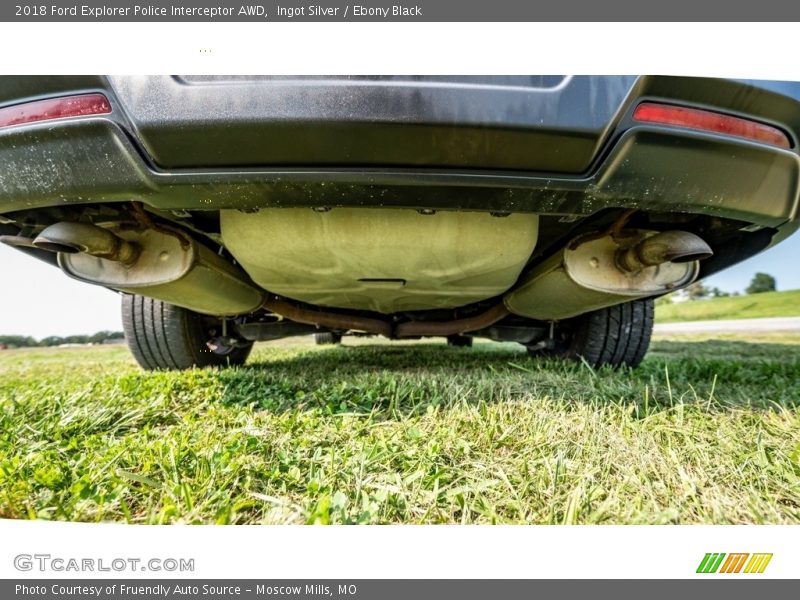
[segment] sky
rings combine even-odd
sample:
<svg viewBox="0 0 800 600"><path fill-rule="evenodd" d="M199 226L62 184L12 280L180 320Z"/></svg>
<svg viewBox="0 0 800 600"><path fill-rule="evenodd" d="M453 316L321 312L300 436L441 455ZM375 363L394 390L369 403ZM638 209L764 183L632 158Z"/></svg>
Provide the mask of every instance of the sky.
<svg viewBox="0 0 800 600"><path fill-rule="evenodd" d="M38 339L51 335L89 334L102 330L121 331L120 302L118 295L106 289L77 281L66 276L58 269L6 246L0 244L0 267L4 283L0 291L0 334L30 335ZM706 284L730 292L736 291L743 292L756 272L766 272L776 277L779 290L800 289L800 233L776 247L705 280Z"/></svg>

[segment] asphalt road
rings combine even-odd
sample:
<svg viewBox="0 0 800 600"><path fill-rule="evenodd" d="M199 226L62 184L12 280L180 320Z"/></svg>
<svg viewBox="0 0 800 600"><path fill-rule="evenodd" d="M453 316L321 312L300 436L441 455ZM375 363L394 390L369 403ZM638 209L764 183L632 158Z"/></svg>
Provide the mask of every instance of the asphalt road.
<svg viewBox="0 0 800 600"><path fill-rule="evenodd" d="M656 324L654 332L666 334L673 333L677 334L700 333L776 332L795 332L800 331L800 317L777 317L775 318L767 318L732 320L720 320L698 321Z"/></svg>

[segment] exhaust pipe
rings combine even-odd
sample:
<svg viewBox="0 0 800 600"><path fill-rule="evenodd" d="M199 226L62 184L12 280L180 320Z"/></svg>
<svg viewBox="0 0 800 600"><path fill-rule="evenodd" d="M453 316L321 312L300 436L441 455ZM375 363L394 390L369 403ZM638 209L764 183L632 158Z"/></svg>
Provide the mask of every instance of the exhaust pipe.
<svg viewBox="0 0 800 600"><path fill-rule="evenodd" d="M33 239L24 236L14 235L0 235L0 242L11 247L18 248L34 248Z"/></svg>
<svg viewBox="0 0 800 600"><path fill-rule="evenodd" d="M618 250L616 257L617 265L626 272L637 272L644 268L669 263L685 263L702 260L712 256L713 252L709 245L700 237L692 233L684 231L668 231L648 237L631 248Z"/></svg>
<svg viewBox="0 0 800 600"><path fill-rule="evenodd" d="M368 333L382 335L388 338L392 337L392 326L390 322L374 318L349 315L321 309L284 300L276 296L270 296L263 302L263 307L294 322L332 329L356 330Z"/></svg>
<svg viewBox="0 0 800 600"><path fill-rule="evenodd" d="M403 338L427 336L445 336L470 332L487 327L501 320L510 314L507 308L501 303L475 316L447 321L436 322L428 321L408 321L394 327L390 321L378 318L350 315L285 300L277 296L269 296L262 306L272 312L294 322L335 330L352 330L381 335L388 338Z"/></svg>
<svg viewBox="0 0 800 600"><path fill-rule="evenodd" d="M505 305L501 303L477 315L449 321L436 322L424 321L412 321L399 324L396 328L394 333L397 338L427 336L442 336L459 335L491 326L511 314Z"/></svg>
<svg viewBox="0 0 800 600"><path fill-rule="evenodd" d="M39 249L60 253L71 254L82 253L117 262L127 265L132 265L139 256L139 249L135 244L122 239L107 229L92 224L69 222L60 222L46 228L33 241L33 246Z"/></svg>
<svg viewBox="0 0 800 600"><path fill-rule="evenodd" d="M513 314L540 320L558 320L571 318L595 310L641 298L663 295L689 285L698 277L699 261L713 255L713 251L706 242L694 234L682 231L661 232L636 229L626 230L625 235L587 235L576 238L560 251L536 266L517 286L503 297L504 304Z"/></svg>

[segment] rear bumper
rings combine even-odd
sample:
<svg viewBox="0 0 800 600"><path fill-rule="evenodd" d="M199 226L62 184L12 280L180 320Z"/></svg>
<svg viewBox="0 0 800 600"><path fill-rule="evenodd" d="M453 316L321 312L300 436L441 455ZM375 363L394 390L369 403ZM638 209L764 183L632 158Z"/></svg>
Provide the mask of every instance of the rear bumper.
<svg viewBox="0 0 800 600"><path fill-rule="evenodd" d="M553 173L579 173L587 170L636 82L636 77L314 77L308 78L260 77L113 77L108 80L138 142L159 168L225 168L270 166L405 167L523 170Z"/></svg>
<svg viewBox="0 0 800 600"><path fill-rule="evenodd" d="M135 200L166 210L235 208L248 209L269 206L371 206L532 212L587 216L610 206L713 215L780 230L782 236L796 227L800 163L796 146L800 133L800 84L661 77L483 78L442 78L421 81L414 78L210 79L157 77L65 78L0 77L0 106L55 95L100 91L108 96L115 111L109 116L52 121L0 130L0 215L37 207ZM631 122L631 109L643 99L670 100L754 117L781 126L796 143L791 151L723 136Z"/></svg>

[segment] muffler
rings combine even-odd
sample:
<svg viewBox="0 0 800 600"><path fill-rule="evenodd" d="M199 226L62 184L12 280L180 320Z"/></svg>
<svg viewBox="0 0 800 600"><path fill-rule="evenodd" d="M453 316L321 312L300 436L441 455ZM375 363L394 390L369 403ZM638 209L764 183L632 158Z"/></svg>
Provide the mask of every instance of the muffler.
<svg viewBox="0 0 800 600"><path fill-rule="evenodd" d="M66 274L76 279L124 292L133 293L157 299L201 313L218 316L247 314L258 309L264 300L264 292L252 283L246 273L181 231L162 226L157 229L137 229L112 231L95 225L63 222L47 227L32 243L36 248L58 252L58 264Z"/></svg>
<svg viewBox="0 0 800 600"><path fill-rule="evenodd" d="M588 235L573 239L563 250L546 260L530 272L515 289L504 296L504 304L514 314L541 320L560 320L635 299L664 294L691 284L699 274L699 261L712 256L713 252L706 242L692 233L680 231L661 232L645 230L626 230L623 234L602 236Z"/></svg>

